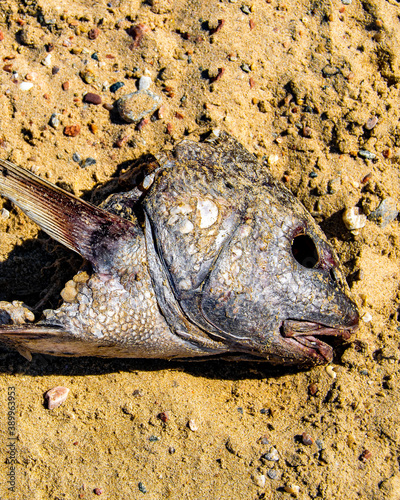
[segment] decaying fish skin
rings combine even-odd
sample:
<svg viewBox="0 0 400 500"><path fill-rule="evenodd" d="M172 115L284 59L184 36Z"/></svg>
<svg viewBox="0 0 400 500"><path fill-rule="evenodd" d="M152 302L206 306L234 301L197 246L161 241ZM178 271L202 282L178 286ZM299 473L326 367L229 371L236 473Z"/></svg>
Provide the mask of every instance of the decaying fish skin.
<svg viewBox="0 0 400 500"><path fill-rule="evenodd" d="M227 133L221 132L207 142L182 141L172 152L159 154L143 166L139 186L128 192L113 195L100 207L93 206L54 186L31 173L6 161L0 161L0 193L14 202L48 234L89 261L93 269L92 274L80 273L67 283L62 295L64 301L58 309L44 311L44 319L35 324L0 325L0 340L15 347L22 353L37 352L63 356L87 356L149 358L186 358L228 355L278 364L308 365L326 363L332 359L333 349L325 340L341 341L349 339L358 324L358 309L351 299L335 253L310 215L294 196L270 175L245 148Z"/></svg>

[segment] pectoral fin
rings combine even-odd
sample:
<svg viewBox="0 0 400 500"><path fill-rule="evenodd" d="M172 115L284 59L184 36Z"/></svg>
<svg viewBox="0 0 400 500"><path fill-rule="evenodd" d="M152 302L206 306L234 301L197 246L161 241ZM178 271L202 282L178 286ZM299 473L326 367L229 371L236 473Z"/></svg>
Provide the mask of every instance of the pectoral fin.
<svg viewBox="0 0 400 500"><path fill-rule="evenodd" d="M44 180L32 173L5 160L0 160L0 194L8 198L20 208L48 234L53 238L72 250L78 253L88 260L98 269L107 264L103 262L104 256L121 237L137 235L137 226L131 222L84 201Z"/></svg>

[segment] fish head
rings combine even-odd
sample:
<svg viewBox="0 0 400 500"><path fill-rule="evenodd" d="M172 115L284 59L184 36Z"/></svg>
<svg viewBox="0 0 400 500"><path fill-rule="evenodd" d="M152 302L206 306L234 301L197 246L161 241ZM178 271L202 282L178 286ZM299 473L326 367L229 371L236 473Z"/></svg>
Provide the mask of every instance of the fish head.
<svg viewBox="0 0 400 500"><path fill-rule="evenodd" d="M357 327L359 318L357 307L351 298L345 278L334 250L312 218L300 203L292 198L289 211L286 203L269 201L268 212L262 203L250 209L230 240L222 250L203 286L199 305L202 317L239 350L257 356L265 357L276 364L321 364L331 361L333 356L333 345L348 340Z"/></svg>

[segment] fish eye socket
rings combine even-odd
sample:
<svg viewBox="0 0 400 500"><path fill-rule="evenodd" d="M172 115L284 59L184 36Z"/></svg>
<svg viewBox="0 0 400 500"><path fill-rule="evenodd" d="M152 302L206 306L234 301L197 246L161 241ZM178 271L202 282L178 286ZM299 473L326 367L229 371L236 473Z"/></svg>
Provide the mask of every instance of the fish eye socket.
<svg viewBox="0 0 400 500"><path fill-rule="evenodd" d="M294 237L291 248L292 249L292 253L296 261L304 267L310 269L315 268L319 261L319 258L316 246L314 242L310 236L305 234L301 234L295 237Z"/></svg>

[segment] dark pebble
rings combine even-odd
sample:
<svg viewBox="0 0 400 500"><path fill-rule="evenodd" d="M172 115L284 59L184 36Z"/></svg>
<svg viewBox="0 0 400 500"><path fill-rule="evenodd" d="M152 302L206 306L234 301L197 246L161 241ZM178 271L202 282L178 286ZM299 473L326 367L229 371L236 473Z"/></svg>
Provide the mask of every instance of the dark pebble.
<svg viewBox="0 0 400 500"><path fill-rule="evenodd" d="M85 168L92 165L96 164L96 160L93 158L89 157L85 159L85 160L81 166L83 167L81 168Z"/></svg>
<svg viewBox="0 0 400 500"><path fill-rule="evenodd" d="M171 446L171 447L168 448L168 450L170 454L174 454L176 452L175 448Z"/></svg>
<svg viewBox="0 0 400 500"><path fill-rule="evenodd" d="M101 104L102 100L100 95L93 93L86 93L83 99L84 102L93 104L97 105Z"/></svg>
<svg viewBox="0 0 400 500"><path fill-rule="evenodd" d="M392 198L386 198L381 201L377 209L369 214L368 219L371 220L381 227L384 228L391 222L396 219L399 213L396 200Z"/></svg>
<svg viewBox="0 0 400 500"><path fill-rule="evenodd" d="M97 61L99 61L98 52L97 54L96 52L92 54L91 57L93 59Z"/></svg>
<svg viewBox="0 0 400 500"><path fill-rule="evenodd" d="M59 71L61 69L57 66L53 66L52 71L52 75L56 75Z"/></svg>
<svg viewBox="0 0 400 500"><path fill-rule="evenodd" d="M74 152L72 158L74 162L80 163L81 161L81 156L78 154L80 153Z"/></svg>
<svg viewBox="0 0 400 500"><path fill-rule="evenodd" d="M169 420L169 417L167 412L162 412L158 414L158 418L163 422L165 423L166 422Z"/></svg>
<svg viewBox="0 0 400 500"><path fill-rule="evenodd" d="M147 489L146 488L142 482L139 482L138 484L138 488L140 492L145 493L143 494L147 493Z"/></svg>
<svg viewBox="0 0 400 500"><path fill-rule="evenodd" d="M151 442L155 442L159 441L159 438L156 436L153 435L149 437L149 441Z"/></svg>
<svg viewBox="0 0 400 500"><path fill-rule="evenodd" d="M308 388L308 391L310 395L314 396L316 395L318 391L318 387L316 383L311 383Z"/></svg>
<svg viewBox="0 0 400 500"><path fill-rule="evenodd" d="M119 81L115 83L110 86L110 91L114 93L120 88L124 86L125 85L124 83Z"/></svg>
<svg viewBox="0 0 400 500"><path fill-rule="evenodd" d="M309 175L310 178L315 178L319 175L315 172L311 172Z"/></svg>

